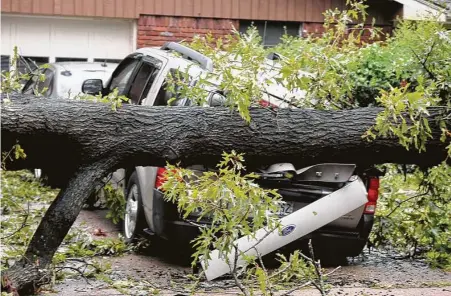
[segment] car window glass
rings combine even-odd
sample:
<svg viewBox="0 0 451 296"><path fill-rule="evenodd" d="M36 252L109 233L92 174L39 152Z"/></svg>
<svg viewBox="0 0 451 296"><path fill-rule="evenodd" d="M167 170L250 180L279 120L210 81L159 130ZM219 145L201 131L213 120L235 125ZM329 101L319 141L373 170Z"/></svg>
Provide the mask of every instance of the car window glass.
<svg viewBox="0 0 451 296"><path fill-rule="evenodd" d="M27 94L34 94L34 89L38 80L39 76L38 74L34 74L36 75L32 75L31 77L26 83L23 89L22 88L22 93Z"/></svg>
<svg viewBox="0 0 451 296"><path fill-rule="evenodd" d="M45 78L44 79L43 81L37 81L37 91L41 94L45 96L50 96L52 92L53 88L53 82L54 72L50 69L46 69L44 73Z"/></svg>
<svg viewBox="0 0 451 296"><path fill-rule="evenodd" d="M44 74L44 73L46 69L40 69L38 70L37 70L32 74L30 78L25 84L22 90L22 93L27 94L34 94L34 90L36 89L37 85L40 81L40 75Z"/></svg>
<svg viewBox="0 0 451 296"><path fill-rule="evenodd" d="M168 106L166 105L175 106L184 106L188 104L188 100L184 98L178 90L180 90L181 86L178 86L177 83L178 80L184 80L183 74L179 73L177 69L171 69L168 75L169 77L165 80L158 93L155 100L154 105L157 106ZM168 87L168 83L175 84L173 87Z"/></svg>
<svg viewBox="0 0 451 296"><path fill-rule="evenodd" d="M158 73L158 69L153 65L145 62L141 64L141 65L131 85L128 97L132 103L136 104L140 104L142 99L146 96Z"/></svg>
<svg viewBox="0 0 451 296"><path fill-rule="evenodd" d="M136 59L129 58L119 65L118 68L113 75L112 80L110 84L109 90L110 92L114 90L114 89L118 87L119 95L124 95L126 85L132 74L134 69L140 60Z"/></svg>

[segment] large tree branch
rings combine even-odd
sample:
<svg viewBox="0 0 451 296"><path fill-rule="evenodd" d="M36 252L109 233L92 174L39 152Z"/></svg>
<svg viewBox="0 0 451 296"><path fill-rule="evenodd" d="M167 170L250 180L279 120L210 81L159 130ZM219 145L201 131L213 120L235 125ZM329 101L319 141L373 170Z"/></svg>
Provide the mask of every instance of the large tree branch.
<svg viewBox="0 0 451 296"><path fill-rule="evenodd" d="M445 156L444 144L439 141L441 131L434 121L442 109L431 109L429 119L434 138L428 142L426 152L407 151L399 144L397 139L379 139L369 142L361 138L365 131L373 125L380 108L366 108L338 111L296 110L281 109L275 114L263 109L251 110L252 123L247 124L236 114L225 108L177 107L149 107L126 105L115 113L108 105L81 101L38 99L14 99L11 104L2 104L2 149L6 150L18 140L29 156L24 160L15 161L14 166L48 168L53 170L74 172L80 165L113 156L118 160L117 166L152 165L164 165L165 161L176 162L181 161L183 165L198 163L215 163L223 151L235 150L246 153L247 166L252 166L282 162L290 162L304 165L321 162L346 162L364 165L390 162L429 165L443 160Z"/></svg>
<svg viewBox="0 0 451 296"><path fill-rule="evenodd" d="M49 266L55 253L80 212L85 201L94 191L96 187L102 183L102 179L108 174L115 162L114 158L110 158L101 160L79 169L60 192L49 208L33 236L25 254L20 262L13 264L15 265L2 274L2 288L9 291L25 295L30 295L35 289L41 285L49 282L49 275L46 270ZM3 284L8 282L8 286Z"/></svg>

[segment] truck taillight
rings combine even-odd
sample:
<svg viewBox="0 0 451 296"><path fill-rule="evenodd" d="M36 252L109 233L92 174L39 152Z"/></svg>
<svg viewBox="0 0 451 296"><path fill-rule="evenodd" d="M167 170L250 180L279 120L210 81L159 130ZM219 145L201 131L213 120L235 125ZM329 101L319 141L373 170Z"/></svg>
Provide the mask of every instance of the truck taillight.
<svg viewBox="0 0 451 296"><path fill-rule="evenodd" d="M259 100L258 102L261 107L265 108L269 107L274 108L278 108L278 106L274 104L264 100Z"/></svg>
<svg viewBox="0 0 451 296"><path fill-rule="evenodd" d="M367 214L374 214L376 209L377 202L379 194L379 178L377 177L370 177L369 179L367 196L368 202L366 203L364 213Z"/></svg>
<svg viewBox="0 0 451 296"><path fill-rule="evenodd" d="M163 185L166 180L166 176L165 175L166 169L164 168L159 167L157 170L157 174L155 184L155 188L158 189Z"/></svg>

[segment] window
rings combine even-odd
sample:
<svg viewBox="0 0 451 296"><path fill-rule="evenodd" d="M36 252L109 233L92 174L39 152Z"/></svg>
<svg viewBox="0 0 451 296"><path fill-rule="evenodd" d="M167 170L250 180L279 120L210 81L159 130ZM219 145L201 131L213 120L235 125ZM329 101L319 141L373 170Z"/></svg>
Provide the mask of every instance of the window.
<svg viewBox="0 0 451 296"><path fill-rule="evenodd" d="M47 57L41 57L25 56L21 56L18 61L17 66L18 64L18 69L20 73L28 73L33 71L40 66L49 63L49 58Z"/></svg>
<svg viewBox="0 0 451 296"><path fill-rule="evenodd" d="M140 104L142 99L146 96L158 73L157 69L154 65L144 62L141 66L131 85L130 91L128 96L131 102L135 104Z"/></svg>
<svg viewBox="0 0 451 296"><path fill-rule="evenodd" d="M37 91L46 97L50 96L53 90L53 83L54 71L50 69L45 69L44 73L45 79L44 77L44 81L38 81L37 84ZM44 91L43 93L44 89L46 89L45 92Z"/></svg>
<svg viewBox="0 0 451 296"><path fill-rule="evenodd" d="M34 74L36 75L32 75L32 77L27 81L22 90L22 93L27 94L32 94L34 93L34 89L36 84L38 80L38 74Z"/></svg>
<svg viewBox="0 0 451 296"><path fill-rule="evenodd" d="M9 71L10 63L10 56L8 55L1 55L1 72L5 71Z"/></svg>
<svg viewBox="0 0 451 296"><path fill-rule="evenodd" d="M155 99L154 106L167 106L168 104L171 106L185 106L189 103L187 99L182 97L180 93L178 92L178 88L180 88L175 81L178 79L184 79L183 74L179 73L177 69L171 69L169 73L169 78L165 80L160 89ZM174 89L176 93L171 92L168 88L168 80L176 84Z"/></svg>
<svg viewBox="0 0 451 296"><path fill-rule="evenodd" d="M119 59L107 59L99 58L95 58L94 61L95 62L113 63L119 63L123 60Z"/></svg>
<svg viewBox="0 0 451 296"><path fill-rule="evenodd" d="M139 61L139 59L131 58L126 58L117 68L114 72L109 86L108 89L111 93L116 87L119 91L119 95L124 95L126 90L127 83L129 80L133 71L137 65Z"/></svg>
<svg viewBox="0 0 451 296"><path fill-rule="evenodd" d="M87 58L79 58L63 57L56 57L56 62L87 62Z"/></svg>
<svg viewBox="0 0 451 296"><path fill-rule="evenodd" d="M281 42L280 38L285 34L292 36L299 36L300 28L301 23L295 22L289 22L267 21L240 21L240 32L245 33L252 25L257 28L259 34L262 38L263 45L266 47L271 47L276 45Z"/></svg>
<svg viewBox="0 0 451 296"><path fill-rule="evenodd" d="M40 69L36 74L31 77L25 85L22 91L25 94L34 94L34 93L35 88L38 92L47 97L51 95L53 90L53 80L54 74L53 70L49 69ZM40 81L39 77L40 75L38 74L44 74L45 77L43 81ZM45 88L46 88L46 92L42 93Z"/></svg>

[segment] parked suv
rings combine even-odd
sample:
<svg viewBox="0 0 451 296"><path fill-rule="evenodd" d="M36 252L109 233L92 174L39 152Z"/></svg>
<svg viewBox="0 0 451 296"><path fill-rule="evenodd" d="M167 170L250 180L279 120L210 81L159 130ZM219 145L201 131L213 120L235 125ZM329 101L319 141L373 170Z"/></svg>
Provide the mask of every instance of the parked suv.
<svg viewBox="0 0 451 296"><path fill-rule="evenodd" d="M295 168L291 163L283 163L264 168L257 172L261 175L257 182L264 188L277 188L286 203L279 214L283 217L345 186L356 178L362 178L365 188L360 192L367 192L368 203L333 221L311 233L308 238L313 238L315 248L321 257L332 255L336 258L358 255L364 247L372 227L378 196L379 179L376 172L359 168L352 164L320 164L306 168ZM176 43L169 43L161 48L142 48L125 58L114 72L106 88L101 89L102 81L96 80L85 81L84 86L85 91L95 93L101 91L106 94L118 88L120 94L129 97L131 103L150 106L167 105L172 97L171 105L186 106L190 104L190 99L168 92L166 84L173 79L167 79L179 70L188 72L191 79L190 83L195 84L196 78L213 69L213 64L211 59L191 49ZM123 223L123 232L127 241L132 241L145 232L171 241L175 239L179 242L187 242L194 238L198 229L179 217L176 206L164 201L164 195L158 188L162 185L165 168L159 167L144 167L140 166L121 169L113 174L113 178L117 181L123 180L122 185L125 189L126 205L126 212ZM225 99L220 91L209 90L208 106L219 106ZM277 98L280 87L266 90L270 97ZM283 100L279 98L276 102L270 102L271 105L284 106ZM192 169L203 171L208 169L202 166L193 166ZM290 172L295 177L288 179L286 172ZM344 204L348 196L342 196ZM198 219L194 216L187 219ZM300 241L304 241L307 237L303 237Z"/></svg>
<svg viewBox="0 0 451 296"><path fill-rule="evenodd" d="M87 79L101 79L106 81L111 75L117 66L115 63L103 63L97 62L93 63L89 62L58 62L47 64L46 68L37 69L35 75L31 75L30 79L25 84L22 90L22 93L27 94L34 94L34 91L45 92L41 95L51 98L73 98L81 93L82 93L82 84ZM44 79L40 81L38 73L44 75Z"/></svg>

